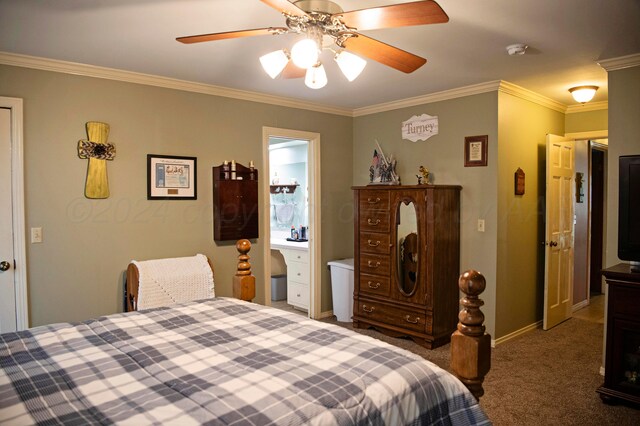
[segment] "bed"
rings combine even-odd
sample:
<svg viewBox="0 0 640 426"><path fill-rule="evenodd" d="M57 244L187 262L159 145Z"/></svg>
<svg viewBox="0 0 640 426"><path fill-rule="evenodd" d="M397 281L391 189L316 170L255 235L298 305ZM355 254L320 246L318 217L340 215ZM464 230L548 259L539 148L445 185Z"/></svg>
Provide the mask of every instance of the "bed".
<svg viewBox="0 0 640 426"><path fill-rule="evenodd" d="M416 355L342 327L233 298L216 297L158 308L110 315L78 323L55 324L0 335L0 424L162 424L259 425L446 424L490 424L474 396L454 376Z"/></svg>

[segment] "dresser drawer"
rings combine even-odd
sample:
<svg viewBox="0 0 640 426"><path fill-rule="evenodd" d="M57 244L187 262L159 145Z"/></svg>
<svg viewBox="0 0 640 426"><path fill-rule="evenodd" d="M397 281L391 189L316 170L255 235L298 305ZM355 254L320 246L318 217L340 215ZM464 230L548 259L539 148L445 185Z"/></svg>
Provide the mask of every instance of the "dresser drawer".
<svg viewBox="0 0 640 426"><path fill-rule="evenodd" d="M293 281L305 284L307 284L311 281L309 279L310 275L309 266L307 263L293 262L289 262L287 265L287 278L289 281Z"/></svg>
<svg viewBox="0 0 640 426"><path fill-rule="evenodd" d="M291 261L298 262L309 263L309 250L283 249L279 249L287 263Z"/></svg>
<svg viewBox="0 0 640 426"><path fill-rule="evenodd" d="M389 254L390 250L390 237L388 233L378 233L362 232L359 239L360 249L363 252L379 254Z"/></svg>
<svg viewBox="0 0 640 426"><path fill-rule="evenodd" d="M388 211L368 210L361 210L360 215L359 228L361 232L373 232L388 233L390 228L390 217Z"/></svg>
<svg viewBox="0 0 640 426"><path fill-rule="evenodd" d="M388 277L390 269L390 259L388 255L386 256L362 253L360 255L359 267L360 265L360 272Z"/></svg>
<svg viewBox="0 0 640 426"><path fill-rule="evenodd" d="M432 321L431 317L427 317L424 312L415 312L405 308L391 306L365 300L358 301L357 313L364 319L368 319L411 330L428 334L432 334Z"/></svg>
<svg viewBox="0 0 640 426"><path fill-rule="evenodd" d="M389 209L389 191L364 190L359 192L359 206L360 210L368 210L372 209L387 210Z"/></svg>
<svg viewBox="0 0 640 426"><path fill-rule="evenodd" d="M390 281L389 277L380 276L364 274L361 273L359 277L359 289L361 292L383 296L389 296Z"/></svg>
<svg viewBox="0 0 640 426"><path fill-rule="evenodd" d="M287 288L287 303L302 308L307 309L309 304L309 289L308 285L300 284L289 281Z"/></svg>

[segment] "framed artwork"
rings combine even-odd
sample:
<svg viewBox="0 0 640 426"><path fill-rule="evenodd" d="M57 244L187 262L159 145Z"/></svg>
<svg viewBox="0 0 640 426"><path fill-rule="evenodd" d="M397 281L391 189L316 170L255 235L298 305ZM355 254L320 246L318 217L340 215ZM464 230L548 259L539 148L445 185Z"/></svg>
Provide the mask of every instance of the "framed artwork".
<svg viewBox="0 0 640 426"><path fill-rule="evenodd" d="M483 135L481 136L475 136L465 137L464 158L464 167L487 166L488 136L489 135Z"/></svg>
<svg viewBox="0 0 640 426"><path fill-rule="evenodd" d="M147 154L147 200L165 200L169 199L180 200L197 200L197 161L196 157L185 157Z"/></svg>

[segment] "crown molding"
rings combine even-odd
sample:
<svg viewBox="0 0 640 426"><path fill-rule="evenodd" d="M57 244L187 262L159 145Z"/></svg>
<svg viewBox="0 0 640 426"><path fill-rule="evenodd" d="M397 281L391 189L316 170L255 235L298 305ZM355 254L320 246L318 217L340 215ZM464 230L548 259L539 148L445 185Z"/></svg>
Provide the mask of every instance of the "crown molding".
<svg viewBox="0 0 640 426"><path fill-rule="evenodd" d="M640 53L637 53L629 55L608 59L598 61L598 65L605 69L607 72L614 71L637 66L640 66Z"/></svg>
<svg viewBox="0 0 640 426"><path fill-rule="evenodd" d="M110 68L12 53L0 51L0 64L119 81L224 97L343 116L357 117L409 107L497 91L515 96L562 113L575 113L609 108L607 102L601 102L583 105L568 106L506 81L497 80L400 100L354 109L342 108L302 101L296 99L271 95L176 79ZM616 62L618 69L631 66L630 58L634 58L632 63L640 65L640 54L626 56L625 62ZM605 61L616 61L620 58Z"/></svg>
<svg viewBox="0 0 640 426"><path fill-rule="evenodd" d="M608 101L602 101L600 102L590 102L585 104L581 104L571 105L567 107L566 114L580 113L584 112L600 110L608 110Z"/></svg>
<svg viewBox="0 0 640 426"><path fill-rule="evenodd" d="M561 103L529 90L505 81L501 81L499 89L500 92L521 98L550 109L563 113L567 111L567 106Z"/></svg>
<svg viewBox="0 0 640 426"><path fill-rule="evenodd" d="M367 115L414 106L441 101L496 91L500 85L500 81L494 81L453 89L434 93L385 103L378 104L353 110L353 116L355 117Z"/></svg>
<svg viewBox="0 0 640 426"><path fill-rule="evenodd" d="M263 94L256 92L246 91L170 78L135 72L121 70L78 63L4 52L0 52L0 64L85 76L153 86L191 92L224 97L288 107L351 117L353 110L306 102L290 98Z"/></svg>

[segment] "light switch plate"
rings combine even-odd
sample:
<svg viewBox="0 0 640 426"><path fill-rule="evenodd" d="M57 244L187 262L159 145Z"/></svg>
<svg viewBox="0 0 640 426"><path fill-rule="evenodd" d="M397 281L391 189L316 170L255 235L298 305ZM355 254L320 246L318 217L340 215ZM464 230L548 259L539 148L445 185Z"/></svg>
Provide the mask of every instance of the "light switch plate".
<svg viewBox="0 0 640 426"><path fill-rule="evenodd" d="M35 227L31 228L31 243L42 243L42 228L40 227Z"/></svg>
<svg viewBox="0 0 640 426"><path fill-rule="evenodd" d="M483 219L478 219L478 221L477 228L478 232L485 232L485 220Z"/></svg>

